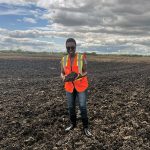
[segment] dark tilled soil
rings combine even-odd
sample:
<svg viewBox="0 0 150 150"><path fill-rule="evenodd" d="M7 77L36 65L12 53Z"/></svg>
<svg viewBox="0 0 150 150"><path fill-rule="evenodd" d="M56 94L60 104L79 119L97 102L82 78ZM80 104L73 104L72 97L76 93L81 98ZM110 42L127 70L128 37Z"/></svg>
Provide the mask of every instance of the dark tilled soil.
<svg viewBox="0 0 150 150"><path fill-rule="evenodd" d="M75 150L73 149L82 150L150 150L150 89L150 64L142 63L130 63L108 62L88 62L88 75L89 79L88 100L88 112L91 131L94 137L88 138L83 134L81 118L79 116L77 128L68 133L64 133L64 128L68 125L69 121L68 116L65 92L63 88L63 83L59 77L60 71L60 60L4 60L6 59L0 61L0 142L0 149L5 150Z"/></svg>

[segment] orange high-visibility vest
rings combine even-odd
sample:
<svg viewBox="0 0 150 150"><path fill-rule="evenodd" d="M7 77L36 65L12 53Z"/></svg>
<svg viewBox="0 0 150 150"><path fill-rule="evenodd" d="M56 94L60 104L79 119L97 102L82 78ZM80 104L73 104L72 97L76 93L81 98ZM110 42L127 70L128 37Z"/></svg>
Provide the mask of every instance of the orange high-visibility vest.
<svg viewBox="0 0 150 150"><path fill-rule="evenodd" d="M83 59L83 55L81 54L76 53L73 64L72 63L72 67L71 68L71 64L70 60L69 55L64 56L62 59L62 62L61 60L64 69L65 75L67 75L71 73L72 72L76 72L77 74L81 73L82 75ZM65 82L65 86L64 86L66 91L72 93L74 88L79 92L82 92L87 89L88 85L88 81L87 76L85 76L83 77L78 79L72 82Z"/></svg>

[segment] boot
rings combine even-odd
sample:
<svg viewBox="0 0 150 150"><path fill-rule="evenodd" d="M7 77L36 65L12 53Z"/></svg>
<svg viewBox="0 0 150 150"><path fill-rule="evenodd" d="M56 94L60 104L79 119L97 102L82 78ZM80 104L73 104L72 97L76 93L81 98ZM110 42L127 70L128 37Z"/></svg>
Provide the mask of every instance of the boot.
<svg viewBox="0 0 150 150"><path fill-rule="evenodd" d="M84 128L84 134L88 137L92 137L92 135L89 129L90 128Z"/></svg>
<svg viewBox="0 0 150 150"><path fill-rule="evenodd" d="M71 124L64 130L67 132L75 128L77 126L73 124Z"/></svg>

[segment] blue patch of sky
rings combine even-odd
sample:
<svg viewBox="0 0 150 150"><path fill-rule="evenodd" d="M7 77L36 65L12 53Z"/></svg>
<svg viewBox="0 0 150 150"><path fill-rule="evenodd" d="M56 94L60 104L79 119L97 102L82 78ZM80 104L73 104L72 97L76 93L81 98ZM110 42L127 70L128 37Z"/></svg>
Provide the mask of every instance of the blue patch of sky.
<svg viewBox="0 0 150 150"><path fill-rule="evenodd" d="M119 50L122 50L128 47L129 46L123 45L106 45L102 46L91 46L84 48L79 48L80 51L85 52L95 52L99 54L106 54L115 52L119 52Z"/></svg>
<svg viewBox="0 0 150 150"><path fill-rule="evenodd" d="M40 18L39 16L37 17L35 17L33 13L30 11L37 11L39 14L40 15L44 14L47 10L43 8L37 7L35 5L21 6L14 5L0 4L0 12L5 12L7 13L1 13L0 16L0 28L3 28L11 30L24 30L29 29L29 28L38 26L39 27L46 27L44 26L48 25L48 20ZM22 21L24 17L28 18L32 18L36 20L37 24L36 22L35 24ZM13 14L13 11L15 11L17 10L19 11L15 13L17 14ZM8 13L6 12L10 12L10 14ZM11 13L12 11L12 15Z"/></svg>
<svg viewBox="0 0 150 150"><path fill-rule="evenodd" d="M21 6L21 2L19 5L15 4L17 5L11 4L0 3L0 10L3 10L1 9L5 10L16 9L20 8L21 9L29 9L33 10L38 9L42 11L47 11L45 8L39 7L34 4L22 5Z"/></svg>
<svg viewBox="0 0 150 150"><path fill-rule="evenodd" d="M48 21L46 20L41 19L35 20L38 22L34 24L33 23L25 22L23 20L24 17L23 16L15 15L8 15L6 16L0 16L0 28L3 28L11 30L23 30L30 29L32 27L34 30L34 27L38 26L39 27L45 27L48 23ZM27 16L27 18L33 18L33 16Z"/></svg>
<svg viewBox="0 0 150 150"><path fill-rule="evenodd" d="M51 42L56 43L60 45L64 45L65 47L65 43L66 39L61 37L58 37L50 36L48 37L39 37L36 39L43 41Z"/></svg>
<svg viewBox="0 0 150 150"><path fill-rule="evenodd" d="M66 39L61 37L53 37L54 42L60 44L61 45L65 45L65 43Z"/></svg>

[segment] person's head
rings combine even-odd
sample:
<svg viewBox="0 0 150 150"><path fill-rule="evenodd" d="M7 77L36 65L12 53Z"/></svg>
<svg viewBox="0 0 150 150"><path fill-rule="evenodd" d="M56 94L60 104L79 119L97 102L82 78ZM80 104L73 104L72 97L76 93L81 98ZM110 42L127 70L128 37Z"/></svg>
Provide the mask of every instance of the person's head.
<svg viewBox="0 0 150 150"><path fill-rule="evenodd" d="M67 51L70 56L74 56L76 51L76 41L72 38L68 38L66 41L66 47Z"/></svg>

